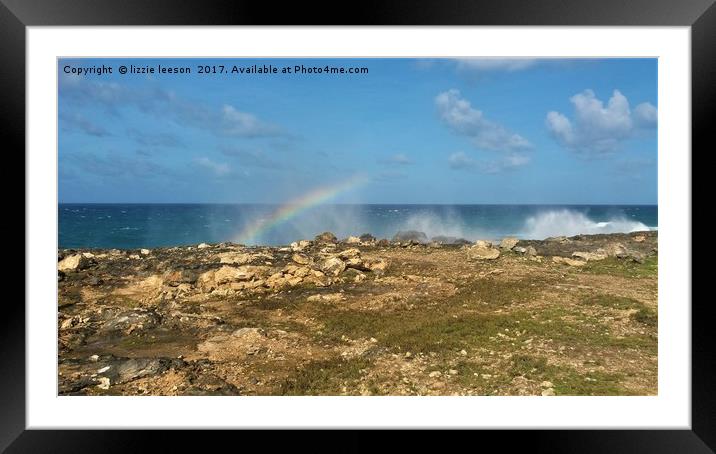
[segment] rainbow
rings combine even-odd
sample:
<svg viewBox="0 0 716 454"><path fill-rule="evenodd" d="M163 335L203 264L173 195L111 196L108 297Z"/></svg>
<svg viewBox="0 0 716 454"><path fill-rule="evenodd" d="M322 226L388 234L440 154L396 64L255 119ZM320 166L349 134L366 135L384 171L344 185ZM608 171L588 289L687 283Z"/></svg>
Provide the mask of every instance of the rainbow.
<svg viewBox="0 0 716 454"><path fill-rule="evenodd" d="M357 187L367 182L368 178L364 175L360 174L356 174L350 178L334 185L315 189L299 197L284 204L279 207L266 217L263 217L247 225L237 236L235 241L239 243L247 244L263 233L275 226L280 224L311 208L324 203L342 193Z"/></svg>

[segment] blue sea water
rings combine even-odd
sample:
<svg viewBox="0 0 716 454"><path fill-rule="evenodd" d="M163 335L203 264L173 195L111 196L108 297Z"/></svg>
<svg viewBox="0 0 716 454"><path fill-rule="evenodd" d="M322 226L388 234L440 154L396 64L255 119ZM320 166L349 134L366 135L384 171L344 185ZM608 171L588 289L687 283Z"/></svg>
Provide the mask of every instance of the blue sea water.
<svg viewBox="0 0 716 454"><path fill-rule="evenodd" d="M282 245L301 239L311 239L318 233L329 230L341 238L369 233L378 238L391 238L398 230L415 230L424 232L429 238L442 235L468 239L498 239L508 235L526 239L542 239L551 236L639 231L658 229L658 208L654 205L607 206L603 205L576 206L538 205L322 205L302 212L293 218L274 224L268 224L252 238L241 237L245 227L270 218L279 206L273 205L185 204L59 204L59 248L121 248L162 247L231 241L249 244Z"/></svg>

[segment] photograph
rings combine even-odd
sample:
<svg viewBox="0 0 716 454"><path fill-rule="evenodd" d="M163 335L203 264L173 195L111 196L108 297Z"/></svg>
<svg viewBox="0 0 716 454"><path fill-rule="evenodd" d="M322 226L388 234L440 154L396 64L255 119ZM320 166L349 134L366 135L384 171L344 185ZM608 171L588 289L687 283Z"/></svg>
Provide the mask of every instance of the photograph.
<svg viewBox="0 0 716 454"><path fill-rule="evenodd" d="M540 396L658 396L658 200L658 58L472 57L305 58L223 58L57 57L57 396Z"/></svg>

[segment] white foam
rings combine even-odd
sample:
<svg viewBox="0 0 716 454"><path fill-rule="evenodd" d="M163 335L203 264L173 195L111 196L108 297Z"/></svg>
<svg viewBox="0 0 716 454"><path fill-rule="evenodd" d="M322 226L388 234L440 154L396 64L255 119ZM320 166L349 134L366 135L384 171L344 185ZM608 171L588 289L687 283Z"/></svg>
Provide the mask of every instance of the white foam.
<svg viewBox="0 0 716 454"><path fill-rule="evenodd" d="M542 212L526 220L524 231L520 236L527 239L542 239L557 236L569 236L585 234L627 233L637 231L647 231L652 229L643 223L627 219L623 217L616 217L604 222L595 222L584 213L573 210L563 209Z"/></svg>

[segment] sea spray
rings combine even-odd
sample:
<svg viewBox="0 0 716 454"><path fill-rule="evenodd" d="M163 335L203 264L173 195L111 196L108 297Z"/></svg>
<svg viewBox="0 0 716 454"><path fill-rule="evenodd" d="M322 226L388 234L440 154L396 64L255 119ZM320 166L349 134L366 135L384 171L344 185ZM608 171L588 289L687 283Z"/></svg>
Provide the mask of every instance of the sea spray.
<svg viewBox="0 0 716 454"><path fill-rule="evenodd" d="M623 215L610 218L608 221L598 222L591 219L583 212L566 209L545 211L526 219L524 231L520 236L526 239L542 239L557 236L572 236L580 234L592 234L625 233L651 230L648 226L641 222L627 219Z"/></svg>

